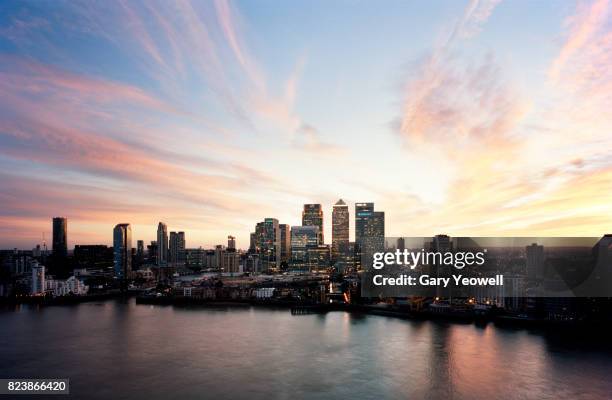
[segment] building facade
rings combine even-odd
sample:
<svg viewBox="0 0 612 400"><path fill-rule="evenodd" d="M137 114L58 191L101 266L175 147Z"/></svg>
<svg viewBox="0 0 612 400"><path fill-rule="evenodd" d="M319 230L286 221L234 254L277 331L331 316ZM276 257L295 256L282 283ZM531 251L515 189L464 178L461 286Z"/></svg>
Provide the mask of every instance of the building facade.
<svg viewBox="0 0 612 400"><path fill-rule="evenodd" d="M349 237L349 221L350 219L348 207L344 201L341 199L333 206L332 217L332 260L337 261L346 256L348 251Z"/></svg>
<svg viewBox="0 0 612 400"><path fill-rule="evenodd" d="M319 243L324 244L324 231L323 212L321 204L304 204L302 215L302 226L317 226L319 229Z"/></svg>
<svg viewBox="0 0 612 400"><path fill-rule="evenodd" d="M234 236L230 235L229 234L227 238L228 242L227 246L228 250L231 249L236 250L236 239Z"/></svg>
<svg viewBox="0 0 612 400"><path fill-rule="evenodd" d="M277 270L280 268L281 258L281 250L280 229L278 220L274 218L267 218L262 222L258 223L256 226L256 245L260 258L261 267L263 271L273 270Z"/></svg>
<svg viewBox="0 0 612 400"><path fill-rule="evenodd" d="M167 265L168 261L168 233L166 224L162 222L159 222L157 232L157 266L163 266Z"/></svg>
<svg viewBox="0 0 612 400"><path fill-rule="evenodd" d="M32 260L31 269L31 289L30 293L33 295L44 295L46 287L45 276L45 267L37 262Z"/></svg>
<svg viewBox="0 0 612 400"><path fill-rule="evenodd" d="M121 280L125 280L130 278L132 269L132 256L131 252L132 246L132 233L130 224L122 223L115 226L113 233L114 272L117 278Z"/></svg>
<svg viewBox="0 0 612 400"><path fill-rule="evenodd" d="M169 247L169 251L168 255L169 259L169 263L174 266L180 265L184 265L185 261L185 233L181 231L182 232L170 232Z"/></svg>
<svg viewBox="0 0 612 400"><path fill-rule="evenodd" d="M371 263L374 252L384 252L385 244L385 219L384 212L374 211L374 203L355 203L355 242L356 250L355 261L357 268L367 268Z"/></svg>
<svg viewBox="0 0 612 400"><path fill-rule="evenodd" d="M544 246L534 243L526 247L526 265L527 275L528 279L542 279L544 274Z"/></svg>
<svg viewBox="0 0 612 400"><path fill-rule="evenodd" d="M281 262L288 263L291 256L291 227L287 224L279 224L280 231L281 251Z"/></svg>
<svg viewBox="0 0 612 400"><path fill-rule="evenodd" d="M53 255L56 257L63 258L67 257L67 218L63 217L53 217L53 230L52 247Z"/></svg>
<svg viewBox="0 0 612 400"><path fill-rule="evenodd" d="M309 250L318 248L320 244L319 239L319 230L318 226L293 226L291 229L291 254L290 265L292 270L306 271L310 271L311 267Z"/></svg>

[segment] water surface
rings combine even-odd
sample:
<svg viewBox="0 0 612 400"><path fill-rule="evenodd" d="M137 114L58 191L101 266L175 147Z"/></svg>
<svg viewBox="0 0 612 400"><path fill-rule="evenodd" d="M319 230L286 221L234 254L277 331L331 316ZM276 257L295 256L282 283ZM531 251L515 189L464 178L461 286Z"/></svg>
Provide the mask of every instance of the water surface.
<svg viewBox="0 0 612 400"><path fill-rule="evenodd" d="M362 398L367 399L480 399L503 398L523 399L548 398L604 399L612 397L612 350L608 339L585 333L546 332L483 326L425 321L409 321L377 316L363 316L337 312L321 315L292 316L288 310L271 310L255 308L184 308L138 305L132 300L125 303L117 301L40 308L26 307L0 311L0 378L70 378L72 397L83 399L304 399Z"/></svg>

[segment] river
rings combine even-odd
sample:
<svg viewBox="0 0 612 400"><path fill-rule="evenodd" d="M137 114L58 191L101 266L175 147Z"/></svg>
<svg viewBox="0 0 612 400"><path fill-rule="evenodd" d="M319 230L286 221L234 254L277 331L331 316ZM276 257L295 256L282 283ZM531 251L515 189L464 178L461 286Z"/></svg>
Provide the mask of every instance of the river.
<svg viewBox="0 0 612 400"><path fill-rule="evenodd" d="M417 321L335 312L324 315L292 316L289 311L254 308L181 308L166 306L136 305L133 299L126 302L113 300L68 306L4 308L0 310L0 378L70 378L71 397L81 399L362 399L480 399L503 398L521 399L544 398L603 399L612 397L612 339L583 332L538 331L429 321Z"/></svg>

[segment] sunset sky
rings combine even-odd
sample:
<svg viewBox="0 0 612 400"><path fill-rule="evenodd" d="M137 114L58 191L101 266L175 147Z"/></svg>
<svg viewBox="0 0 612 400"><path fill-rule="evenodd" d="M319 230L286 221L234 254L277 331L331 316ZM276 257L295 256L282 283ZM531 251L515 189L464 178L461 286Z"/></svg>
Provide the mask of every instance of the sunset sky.
<svg viewBox="0 0 612 400"><path fill-rule="evenodd" d="M331 206L341 197L350 205L352 238L355 201L374 201L377 209L386 212L386 236L428 236L438 233L473 236L596 236L612 232L612 5L606 0L591 2L549 1L254 1L64 2L52 1L0 2L0 248L33 248L45 234L50 244L52 216L68 216L69 244L110 244L115 223L131 222L134 239L153 240L158 221L166 221L169 230L185 230L188 248L225 243L228 234L236 235L239 248L248 247L248 234L263 217L277 217L281 222L299 226L303 203L323 203L327 243L331 239Z"/></svg>

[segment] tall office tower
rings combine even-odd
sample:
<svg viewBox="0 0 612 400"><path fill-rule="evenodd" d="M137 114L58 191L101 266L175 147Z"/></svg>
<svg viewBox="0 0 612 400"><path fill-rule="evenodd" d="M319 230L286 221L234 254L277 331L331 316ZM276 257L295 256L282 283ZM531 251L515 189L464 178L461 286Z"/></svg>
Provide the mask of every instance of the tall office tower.
<svg viewBox="0 0 612 400"><path fill-rule="evenodd" d="M137 240L137 245L136 256L134 260L133 261L133 269L138 269L143 265L145 260L144 245L144 241L142 240Z"/></svg>
<svg viewBox="0 0 612 400"><path fill-rule="evenodd" d="M67 257L67 218L63 217L53 217L53 231L52 246L53 256L63 258Z"/></svg>
<svg viewBox="0 0 612 400"><path fill-rule="evenodd" d="M312 269L309 257L309 250L318 248L320 244L319 239L319 230L318 226L293 226L291 229L291 258L290 263L293 270L309 271Z"/></svg>
<svg viewBox="0 0 612 400"><path fill-rule="evenodd" d="M405 245L405 239L402 237L401 237L397 239L397 249L401 251L402 251L406 248Z"/></svg>
<svg viewBox="0 0 612 400"><path fill-rule="evenodd" d="M449 235L439 234L432 238L430 251L437 252L444 254L453 251L453 243ZM437 278L451 278L453 267L436 261L426 267L428 269L428 273L433 275ZM437 285L435 288L435 296L438 298L452 298L452 289Z"/></svg>
<svg viewBox="0 0 612 400"><path fill-rule="evenodd" d="M31 269L32 278L31 287L31 294L44 294L46 282L45 281L45 267L37 262L32 260Z"/></svg>
<svg viewBox="0 0 612 400"><path fill-rule="evenodd" d="M168 239L167 226L163 222L159 222L157 232L157 265L159 266L166 265L168 261Z"/></svg>
<svg viewBox="0 0 612 400"><path fill-rule="evenodd" d="M378 212L374 211L374 203L356 203L355 208L355 231L356 257L355 261L358 267L365 268L371 265L373 254L376 252L383 252L385 245L385 229L384 212Z"/></svg>
<svg viewBox="0 0 612 400"><path fill-rule="evenodd" d="M178 251L178 236L177 232L171 231L169 234L168 257L168 265L173 266L177 263Z"/></svg>
<svg viewBox="0 0 612 400"><path fill-rule="evenodd" d="M336 261L339 260L340 256L345 256L348 250L349 236L349 212L348 207L344 201L341 199L333 206L332 217L332 260Z"/></svg>
<svg viewBox="0 0 612 400"><path fill-rule="evenodd" d="M440 234L433 237L432 242L432 249L433 251L445 253L446 252L452 251L453 247L452 244L451 239L448 235L444 235Z"/></svg>
<svg viewBox="0 0 612 400"><path fill-rule="evenodd" d="M234 236L228 235L227 240L228 238L228 244L227 246L228 250L235 250L236 248L236 241Z"/></svg>
<svg viewBox="0 0 612 400"><path fill-rule="evenodd" d="M250 235L249 248L249 252L256 252L257 246L257 236L256 232L251 232Z"/></svg>
<svg viewBox="0 0 612 400"><path fill-rule="evenodd" d="M322 209L321 204L304 204L302 215L302 226L317 226L319 229L319 243L322 244L324 243L324 235L323 228L324 230L323 217L323 213Z"/></svg>
<svg viewBox="0 0 612 400"><path fill-rule="evenodd" d="M544 247L535 243L531 244L533 245L526 246L526 263L527 275L528 279L538 279L543 278L544 272Z"/></svg>
<svg viewBox="0 0 612 400"><path fill-rule="evenodd" d="M142 240L137 240L137 256L142 259L143 257L144 259L144 241Z"/></svg>
<svg viewBox="0 0 612 400"><path fill-rule="evenodd" d="M290 226L287 224L279 224L280 231L281 253L281 262L289 262L289 258L291 257L291 239Z"/></svg>
<svg viewBox="0 0 612 400"><path fill-rule="evenodd" d="M371 217L374 211L374 203L355 203L355 243L360 246L363 235L365 231L367 222Z"/></svg>
<svg viewBox="0 0 612 400"><path fill-rule="evenodd" d="M184 263L185 245L185 237L184 232L170 232L169 247L169 263L173 265L180 264Z"/></svg>
<svg viewBox="0 0 612 400"><path fill-rule="evenodd" d="M150 245L147 246L147 263L155 265L157 265L157 258L158 250L157 241L152 241L151 240Z"/></svg>
<svg viewBox="0 0 612 400"><path fill-rule="evenodd" d="M280 227L277 219L273 218L267 218L262 222L258 223L256 226L256 243L263 271L270 270L274 270L280 268L281 258Z"/></svg>
<svg viewBox="0 0 612 400"><path fill-rule="evenodd" d="M113 242L114 268L115 276L123 281L131 276L132 266L132 259L131 255L132 245L132 233L130 224L125 223L121 224L117 224L113 231Z"/></svg>

